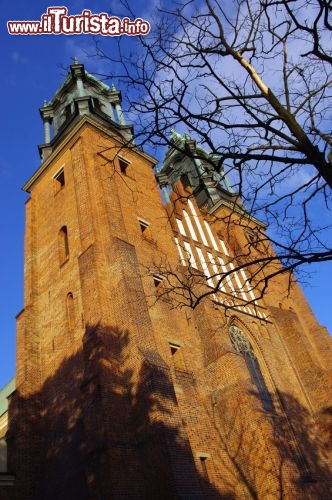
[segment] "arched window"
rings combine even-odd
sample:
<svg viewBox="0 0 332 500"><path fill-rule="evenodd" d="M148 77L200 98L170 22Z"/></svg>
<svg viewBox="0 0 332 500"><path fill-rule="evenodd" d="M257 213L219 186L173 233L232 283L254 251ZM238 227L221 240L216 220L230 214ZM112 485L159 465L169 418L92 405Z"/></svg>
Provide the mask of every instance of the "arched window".
<svg viewBox="0 0 332 500"><path fill-rule="evenodd" d="M69 252L68 233L67 228L68 227L64 226L60 229L58 238L59 244L59 248L60 264L62 264L69 256Z"/></svg>
<svg viewBox="0 0 332 500"><path fill-rule="evenodd" d="M229 332L232 344L235 350L243 356L252 379L258 391L264 409L269 412L274 411L274 405L261 371L256 355L250 342L241 330L237 326L233 325L230 328Z"/></svg>
<svg viewBox="0 0 332 500"><path fill-rule="evenodd" d="M67 307L67 317L69 329L71 330L74 328L75 324L75 310L73 294L70 291L67 295L66 305Z"/></svg>

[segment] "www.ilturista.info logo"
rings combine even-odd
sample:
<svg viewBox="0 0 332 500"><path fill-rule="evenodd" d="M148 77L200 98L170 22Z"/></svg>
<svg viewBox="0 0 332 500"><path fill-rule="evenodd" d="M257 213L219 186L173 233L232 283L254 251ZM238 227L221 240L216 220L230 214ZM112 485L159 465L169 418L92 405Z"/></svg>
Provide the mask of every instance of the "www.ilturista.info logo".
<svg viewBox="0 0 332 500"><path fill-rule="evenodd" d="M106 36L114 36L127 35L131 36L148 34L150 30L150 24L141 18L137 18L132 21L126 17L122 19L114 16L109 16L106 13L94 14L89 10L83 10L81 15L68 16L68 8L61 6L47 8L47 13L42 15L40 21L7 21L8 34L17 35L67 34L65 35L82 34L100 34Z"/></svg>

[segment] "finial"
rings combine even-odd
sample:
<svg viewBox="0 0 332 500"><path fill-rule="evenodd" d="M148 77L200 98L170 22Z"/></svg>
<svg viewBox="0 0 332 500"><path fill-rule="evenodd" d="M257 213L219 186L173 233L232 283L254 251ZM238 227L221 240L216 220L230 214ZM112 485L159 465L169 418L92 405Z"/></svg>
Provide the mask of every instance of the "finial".
<svg viewBox="0 0 332 500"><path fill-rule="evenodd" d="M116 91L116 88L113 82L112 85L111 89L112 91Z"/></svg>
<svg viewBox="0 0 332 500"><path fill-rule="evenodd" d="M79 64L78 58L76 55L74 58L74 64Z"/></svg>
<svg viewBox="0 0 332 500"><path fill-rule="evenodd" d="M47 105L47 101L48 100L44 99L43 107L47 107L48 103Z"/></svg>

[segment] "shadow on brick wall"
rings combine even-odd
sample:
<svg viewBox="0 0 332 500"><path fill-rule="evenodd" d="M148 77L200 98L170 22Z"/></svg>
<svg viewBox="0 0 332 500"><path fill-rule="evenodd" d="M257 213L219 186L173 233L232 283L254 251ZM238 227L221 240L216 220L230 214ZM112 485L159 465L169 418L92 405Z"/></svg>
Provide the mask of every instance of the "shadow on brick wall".
<svg viewBox="0 0 332 500"><path fill-rule="evenodd" d="M27 500L54 500L163 499L187 499L220 498L231 500L235 497L230 493L221 494L197 471L188 441L179 429L181 425L174 391L166 365L157 353L147 350L131 349L129 339L129 332L100 325L87 327L84 337L82 350L64 360L53 376L46 380L40 392L24 398L20 396L20 387L11 400L9 414L10 421L8 435L9 469L15 474L16 485L1 498Z"/></svg>
<svg viewBox="0 0 332 500"><path fill-rule="evenodd" d="M239 397L235 410L226 392L219 400L218 412L210 422L220 439L220 452L227 460L227 467L232 468L232 474L225 478L223 489L217 489L197 467L183 427L168 367L155 351L133 349L129 331L101 325L91 325L86 329L81 350L64 360L52 377L48 378L39 392L23 399L18 388L10 403L8 442L9 468L16 476L16 485L4 493L0 491L0 499L32 500L185 499L263 499L262 485L273 482L273 489L269 490L270 498L296 498L293 493L304 492L303 498L319 498L318 492L325 491L323 498L332 498L331 485L323 481L330 476L322 461L320 444L316 435L312 434L308 412L293 398L286 394L279 394L281 410L274 415L265 415L256 399L257 412L251 413L252 402L257 396L253 393ZM236 476L236 484L228 479Z"/></svg>
<svg viewBox="0 0 332 500"><path fill-rule="evenodd" d="M246 384L233 384L215 395L216 415L214 419L223 451L237 472L237 480L244 485L245 498L262 499L304 499L332 498L332 490L331 471L328 466L330 444L326 438L332 430L332 419L324 418L325 434L321 430L321 426L316 424L310 412L290 394L278 393L275 397L275 408L268 412L264 410L257 392L253 388L252 382L248 380Z"/></svg>

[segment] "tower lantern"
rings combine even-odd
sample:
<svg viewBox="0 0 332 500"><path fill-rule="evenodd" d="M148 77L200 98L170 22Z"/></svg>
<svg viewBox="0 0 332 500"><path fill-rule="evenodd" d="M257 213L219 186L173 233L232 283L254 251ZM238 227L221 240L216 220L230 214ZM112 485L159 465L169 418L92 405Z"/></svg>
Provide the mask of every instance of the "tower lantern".
<svg viewBox="0 0 332 500"><path fill-rule="evenodd" d="M54 148L82 116L87 115L92 116L102 123L114 126L115 125L124 138L130 141L132 137L132 127L127 125L124 116L121 105L121 93L112 84L112 88L102 82L86 71L84 65L78 62L76 57L64 82L55 94L49 103L44 104L40 109L40 113L44 124L44 143L39 146L39 151L42 159L45 160L54 149ZM52 129L51 125L53 125L53 136Z"/></svg>
<svg viewBox="0 0 332 500"><path fill-rule="evenodd" d="M262 223L250 216L231 189L219 158L205 151L188 136L173 133L161 170L155 175L157 160L134 144L132 127L124 123L120 91L97 80L75 59L62 86L40 110L44 125L44 143L39 147L43 161L22 188L30 195L25 205L26 213L24 264L24 307L17 317L16 379L0 391L0 500L176 500L260 499L283 500L332 498L331 474L332 342L325 328L319 325L298 285L276 259ZM280 266L281 272L268 282L268 290L263 294L256 281ZM265 258L269 261L262 269L257 266ZM164 190L166 204L162 199L159 186Z"/></svg>

